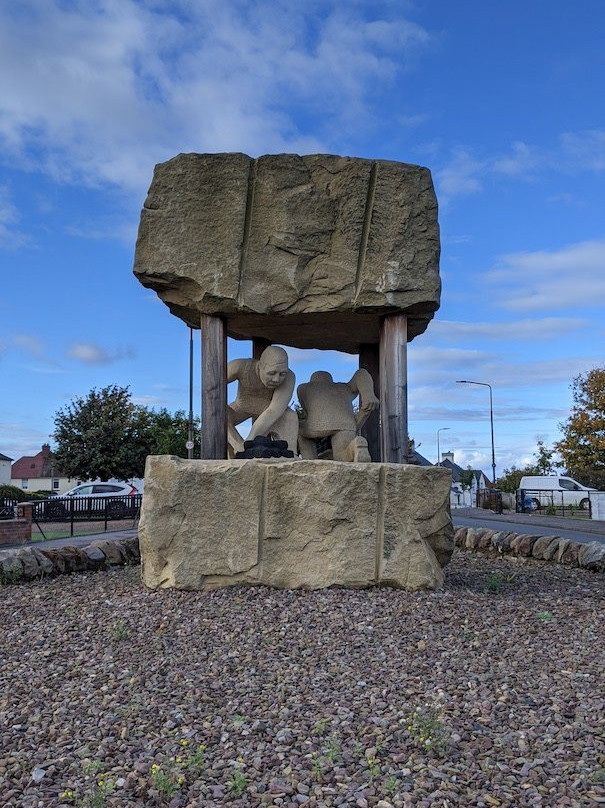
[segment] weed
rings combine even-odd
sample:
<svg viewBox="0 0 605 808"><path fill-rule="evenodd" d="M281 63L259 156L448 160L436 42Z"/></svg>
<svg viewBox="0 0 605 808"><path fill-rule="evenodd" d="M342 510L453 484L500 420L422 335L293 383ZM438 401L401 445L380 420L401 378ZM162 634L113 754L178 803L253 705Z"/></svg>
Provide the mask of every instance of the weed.
<svg viewBox="0 0 605 808"><path fill-rule="evenodd" d="M495 594L500 592L502 587L502 579L498 573L492 573L488 582L485 588L485 591L490 593Z"/></svg>
<svg viewBox="0 0 605 808"><path fill-rule="evenodd" d="M248 781L245 775L238 769L234 769L231 778L227 783L227 787L231 794L237 797L239 797L243 795L247 787Z"/></svg>
<svg viewBox="0 0 605 808"><path fill-rule="evenodd" d="M380 773L380 765L379 761L377 757L373 755L369 755L365 757L368 770L368 776L369 784L372 785L374 780Z"/></svg>
<svg viewBox="0 0 605 808"><path fill-rule="evenodd" d="M312 773L313 777L317 782L321 781L323 774L323 758L316 753L313 754L311 765Z"/></svg>
<svg viewBox="0 0 605 808"><path fill-rule="evenodd" d="M387 779L384 788L385 792L390 796L394 796L398 789L399 784L398 779L395 775L390 775Z"/></svg>
<svg viewBox="0 0 605 808"><path fill-rule="evenodd" d="M314 732L319 735L322 736L327 733L328 723L328 719L324 718L320 718L322 719L317 720L314 727Z"/></svg>
<svg viewBox="0 0 605 808"><path fill-rule="evenodd" d="M115 781L110 778L106 778L102 776L94 783L89 793L84 796L82 802L83 808L104 808L108 798L112 793L115 787Z"/></svg>
<svg viewBox="0 0 605 808"><path fill-rule="evenodd" d="M440 713L438 709L429 705L416 708L407 719L407 727L408 731L419 747L425 751L431 751L438 756L444 755L448 746L446 729L440 718Z"/></svg>
<svg viewBox="0 0 605 808"><path fill-rule="evenodd" d="M325 758L332 763L336 763L341 758L341 746L337 732L333 732L329 740L325 750Z"/></svg>
<svg viewBox="0 0 605 808"><path fill-rule="evenodd" d="M540 620L545 621L549 621L553 619L553 614L548 611L541 611L537 613L537 616Z"/></svg>
<svg viewBox="0 0 605 808"><path fill-rule="evenodd" d="M234 714L232 717L233 724L237 727L241 727L244 723L245 719L242 715L238 714Z"/></svg>
<svg viewBox="0 0 605 808"><path fill-rule="evenodd" d="M199 744L194 751L190 753L183 763L183 767L191 771L196 775L200 775L205 765L205 760L206 744Z"/></svg>
<svg viewBox="0 0 605 808"><path fill-rule="evenodd" d="M184 778L177 776L175 772L170 769L164 769L158 764L153 763L151 767L151 781L154 788L163 799L167 801L176 795L184 782Z"/></svg>
<svg viewBox="0 0 605 808"><path fill-rule="evenodd" d="M111 631L114 639L120 641L125 640L129 635L129 631L126 622L122 617L114 622Z"/></svg>
<svg viewBox="0 0 605 808"><path fill-rule="evenodd" d="M605 784L605 767L599 767L589 776L589 781L594 784Z"/></svg>

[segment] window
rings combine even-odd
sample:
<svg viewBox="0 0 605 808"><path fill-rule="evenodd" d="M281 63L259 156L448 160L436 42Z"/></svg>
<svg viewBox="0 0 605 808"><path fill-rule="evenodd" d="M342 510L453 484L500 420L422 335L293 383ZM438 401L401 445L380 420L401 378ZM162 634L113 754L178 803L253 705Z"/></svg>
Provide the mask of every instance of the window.
<svg viewBox="0 0 605 808"><path fill-rule="evenodd" d="M564 478L560 478L559 483L561 488L565 490L573 491L574 490L578 490L574 482L568 479Z"/></svg>
<svg viewBox="0 0 605 808"><path fill-rule="evenodd" d="M59 490L60 484L60 483L59 479L53 479L52 482L52 489L55 490Z"/></svg>
<svg viewBox="0 0 605 808"><path fill-rule="evenodd" d="M29 481L28 479L22 479L21 482L21 486L22 490L27 490Z"/></svg>
<svg viewBox="0 0 605 808"><path fill-rule="evenodd" d="M114 485L110 484L96 484L93 488L93 493L100 494L107 494L115 492L121 491L121 486Z"/></svg>

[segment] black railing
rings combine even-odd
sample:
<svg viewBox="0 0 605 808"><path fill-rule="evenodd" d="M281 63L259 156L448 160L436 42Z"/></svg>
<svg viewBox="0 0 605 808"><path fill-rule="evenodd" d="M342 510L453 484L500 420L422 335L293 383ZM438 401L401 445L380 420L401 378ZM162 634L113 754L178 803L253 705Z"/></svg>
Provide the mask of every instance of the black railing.
<svg viewBox="0 0 605 808"><path fill-rule="evenodd" d="M15 515L15 507L19 501L11 497L0 497L0 519L13 519Z"/></svg>

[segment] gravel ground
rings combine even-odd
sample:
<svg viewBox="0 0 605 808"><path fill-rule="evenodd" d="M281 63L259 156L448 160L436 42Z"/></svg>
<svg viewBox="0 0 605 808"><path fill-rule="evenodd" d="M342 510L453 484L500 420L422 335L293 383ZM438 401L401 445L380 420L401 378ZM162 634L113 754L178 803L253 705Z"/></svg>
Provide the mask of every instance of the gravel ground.
<svg viewBox="0 0 605 808"><path fill-rule="evenodd" d="M440 806L594 806L605 802L604 577L577 569L507 558L490 560L457 550L447 572L446 590L435 593L408 593L391 589L291 591L239 587L207 593L143 590L135 567L0 587L0 804L4 806L252 806Z"/></svg>

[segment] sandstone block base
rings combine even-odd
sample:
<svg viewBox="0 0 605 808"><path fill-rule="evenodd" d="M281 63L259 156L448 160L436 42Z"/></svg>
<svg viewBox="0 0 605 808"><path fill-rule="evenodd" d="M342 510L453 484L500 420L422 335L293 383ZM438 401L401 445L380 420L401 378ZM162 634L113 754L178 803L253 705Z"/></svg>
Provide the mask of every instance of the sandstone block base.
<svg viewBox="0 0 605 808"><path fill-rule="evenodd" d="M442 566L448 562L454 546L449 506L450 474L446 469L392 464L350 464L331 461L277 460L189 460L168 456L150 456L147 461L139 536L143 583L150 588L169 587L192 590L247 583L286 588L361 587L384 584L410 589L437 588L443 584Z"/></svg>

